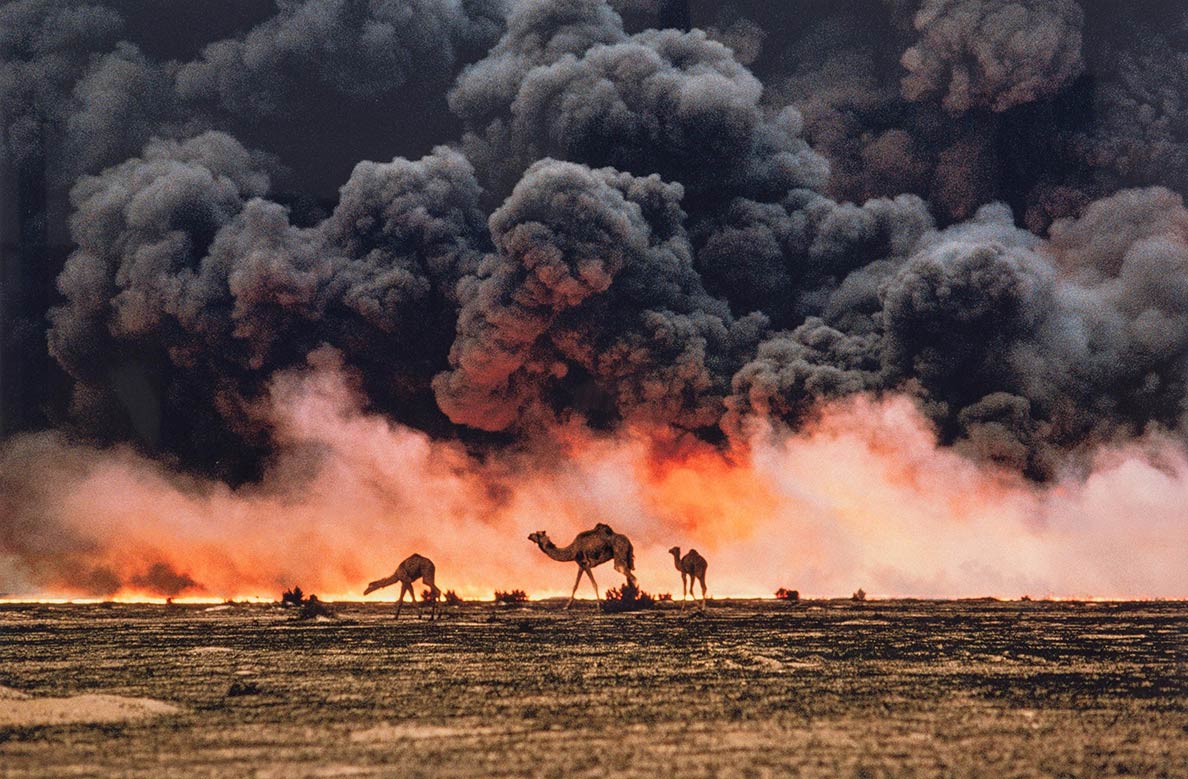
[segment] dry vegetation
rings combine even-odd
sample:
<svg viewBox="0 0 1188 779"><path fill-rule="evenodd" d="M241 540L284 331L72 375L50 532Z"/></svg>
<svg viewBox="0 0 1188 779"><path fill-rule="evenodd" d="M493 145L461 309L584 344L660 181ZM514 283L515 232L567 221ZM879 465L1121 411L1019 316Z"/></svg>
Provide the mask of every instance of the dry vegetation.
<svg viewBox="0 0 1188 779"><path fill-rule="evenodd" d="M6 721L0 729L0 775L7 777L119 776L646 777L1041 777L1182 776L1188 761L1188 603L1120 604L843 601L712 603L708 612L683 615L670 603L637 614L603 615L589 601L563 613L556 602L530 603L513 615L483 603L450 607L439 622L392 620L392 604L335 604L339 620L295 621L290 612L270 606L0 605L0 685L35 699L104 695L138 700L146 716L41 725Z"/></svg>

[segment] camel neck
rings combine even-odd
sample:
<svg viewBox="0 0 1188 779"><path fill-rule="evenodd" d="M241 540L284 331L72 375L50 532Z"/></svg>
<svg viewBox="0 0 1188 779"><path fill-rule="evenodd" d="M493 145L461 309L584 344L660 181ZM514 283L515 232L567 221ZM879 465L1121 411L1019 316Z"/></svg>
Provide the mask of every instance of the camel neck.
<svg viewBox="0 0 1188 779"><path fill-rule="evenodd" d="M541 551L551 558L557 561L566 562L572 561L576 559L576 555L573 549L573 544L563 548L557 547L553 542L549 541L538 544Z"/></svg>

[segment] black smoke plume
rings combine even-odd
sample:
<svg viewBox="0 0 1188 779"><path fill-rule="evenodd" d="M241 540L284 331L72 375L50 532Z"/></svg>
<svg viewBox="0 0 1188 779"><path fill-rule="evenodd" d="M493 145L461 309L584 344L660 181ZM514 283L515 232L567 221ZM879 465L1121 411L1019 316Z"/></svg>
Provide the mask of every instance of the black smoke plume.
<svg viewBox="0 0 1188 779"><path fill-rule="evenodd" d="M39 427L101 443L127 442L173 466L238 481L256 478L276 447L262 404L271 379L327 345L340 355L370 410L438 437L459 439L477 449L517 445L561 424L611 431L640 423L740 445L759 428L800 425L821 401L861 393L910 395L944 442L977 461L1047 480L1105 443L1184 429L1188 375L1188 69L1188 14L1153 3L1062 0L853 0L794 4L565 0L286 0L195 21L182 33L125 1L20 0L0 8L0 96L4 203L3 365L4 433ZM146 568L145 578L172 589L187 587L184 572Z"/></svg>

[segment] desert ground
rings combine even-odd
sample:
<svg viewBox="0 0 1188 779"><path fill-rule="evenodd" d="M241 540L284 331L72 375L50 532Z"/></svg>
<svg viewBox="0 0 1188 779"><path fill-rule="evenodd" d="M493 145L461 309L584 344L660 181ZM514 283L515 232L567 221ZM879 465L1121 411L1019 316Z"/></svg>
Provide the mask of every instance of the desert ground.
<svg viewBox="0 0 1188 779"><path fill-rule="evenodd" d="M488 603L448 607L434 624L406 613L396 623L391 604L335 604L338 619L297 620L293 611L270 605L0 604L0 775L5 777L142 776L293 777L786 777L1188 777L1188 603L1102 603L962 601L713 601L705 614L664 608L607 616L586 602L565 613L556 602L497 607Z"/></svg>

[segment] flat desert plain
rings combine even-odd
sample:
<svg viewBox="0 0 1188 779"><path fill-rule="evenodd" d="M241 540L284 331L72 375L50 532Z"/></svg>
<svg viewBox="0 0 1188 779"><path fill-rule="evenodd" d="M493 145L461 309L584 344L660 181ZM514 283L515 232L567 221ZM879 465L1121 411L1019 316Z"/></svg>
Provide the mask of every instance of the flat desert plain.
<svg viewBox="0 0 1188 779"><path fill-rule="evenodd" d="M0 775L5 777L148 776L275 777L930 777L1188 777L1188 604L958 601L718 601L702 614L670 607L619 615L602 615L588 601L565 613L554 601L515 607L476 604L448 607L439 621L393 620L391 604L335 604L337 619L297 620L293 611L267 605L0 604Z"/></svg>

